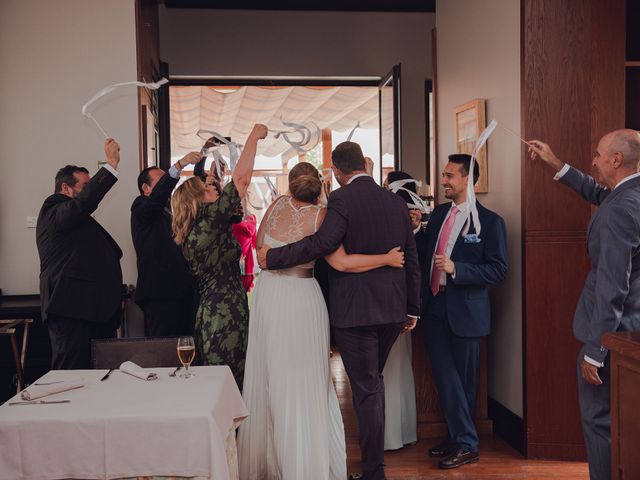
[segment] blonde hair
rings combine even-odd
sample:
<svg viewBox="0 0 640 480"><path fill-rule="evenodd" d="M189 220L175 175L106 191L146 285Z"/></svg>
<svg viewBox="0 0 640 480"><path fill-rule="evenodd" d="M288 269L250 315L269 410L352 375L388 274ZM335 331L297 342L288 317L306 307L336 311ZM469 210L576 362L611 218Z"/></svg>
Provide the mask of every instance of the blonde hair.
<svg viewBox="0 0 640 480"><path fill-rule="evenodd" d="M172 227L175 243L181 245L191 230L195 221L205 190L205 185L198 177L192 177L179 186L174 193L171 199L171 207L173 216Z"/></svg>

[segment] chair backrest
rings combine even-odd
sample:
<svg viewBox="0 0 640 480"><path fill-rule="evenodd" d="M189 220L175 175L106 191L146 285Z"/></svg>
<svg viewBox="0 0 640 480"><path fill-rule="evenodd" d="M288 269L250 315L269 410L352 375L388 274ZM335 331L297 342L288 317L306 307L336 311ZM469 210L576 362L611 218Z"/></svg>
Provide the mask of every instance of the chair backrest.
<svg viewBox="0 0 640 480"><path fill-rule="evenodd" d="M140 338L106 339L92 340L92 368L97 369L107 369L118 368L124 361L131 361L144 368L165 367L171 367L178 366L177 345L178 337L142 337Z"/></svg>

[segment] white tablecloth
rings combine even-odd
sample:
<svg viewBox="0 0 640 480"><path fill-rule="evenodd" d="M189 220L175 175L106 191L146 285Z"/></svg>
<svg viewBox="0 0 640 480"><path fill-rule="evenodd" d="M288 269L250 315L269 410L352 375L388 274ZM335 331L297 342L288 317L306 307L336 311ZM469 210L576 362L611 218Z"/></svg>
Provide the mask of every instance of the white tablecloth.
<svg viewBox="0 0 640 480"><path fill-rule="evenodd" d="M0 405L0 480L83 479L109 479L142 476L179 476L220 480L230 478L226 450L228 435L249 415L229 368L224 366L192 367L196 376L189 379L169 376L169 368L152 369L160 374L156 381L145 381L115 370L107 380L100 381L106 370L50 371L35 383L84 379L86 387L49 396L43 400L70 399L70 403L43 405ZM9 401L21 400L18 395Z"/></svg>

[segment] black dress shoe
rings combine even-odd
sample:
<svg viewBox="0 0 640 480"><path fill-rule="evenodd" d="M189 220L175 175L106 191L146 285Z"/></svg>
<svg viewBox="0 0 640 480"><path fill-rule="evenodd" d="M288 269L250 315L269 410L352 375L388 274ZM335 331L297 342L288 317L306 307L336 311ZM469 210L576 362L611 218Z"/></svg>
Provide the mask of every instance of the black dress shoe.
<svg viewBox="0 0 640 480"><path fill-rule="evenodd" d="M466 464L474 463L479 461L479 453L476 451L466 451L458 448L448 457L444 459L439 462L439 467L443 469L450 469L459 467Z"/></svg>
<svg viewBox="0 0 640 480"><path fill-rule="evenodd" d="M428 453L430 457L436 457L440 458L443 457L447 457L456 451L457 446L449 441L445 441L429 449Z"/></svg>
<svg viewBox="0 0 640 480"><path fill-rule="evenodd" d="M363 480L363 475L359 473L354 473L349 475L349 480Z"/></svg>

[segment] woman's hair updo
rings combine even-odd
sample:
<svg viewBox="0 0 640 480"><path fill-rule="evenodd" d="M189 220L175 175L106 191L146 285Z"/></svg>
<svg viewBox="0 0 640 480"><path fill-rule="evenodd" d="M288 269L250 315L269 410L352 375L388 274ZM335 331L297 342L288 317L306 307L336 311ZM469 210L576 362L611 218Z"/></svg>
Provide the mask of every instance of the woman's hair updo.
<svg viewBox="0 0 640 480"><path fill-rule="evenodd" d="M317 204L322 191L322 182L317 168L308 162L301 162L294 166L289 173L288 177L289 183L289 190L294 199L299 201L312 204Z"/></svg>

